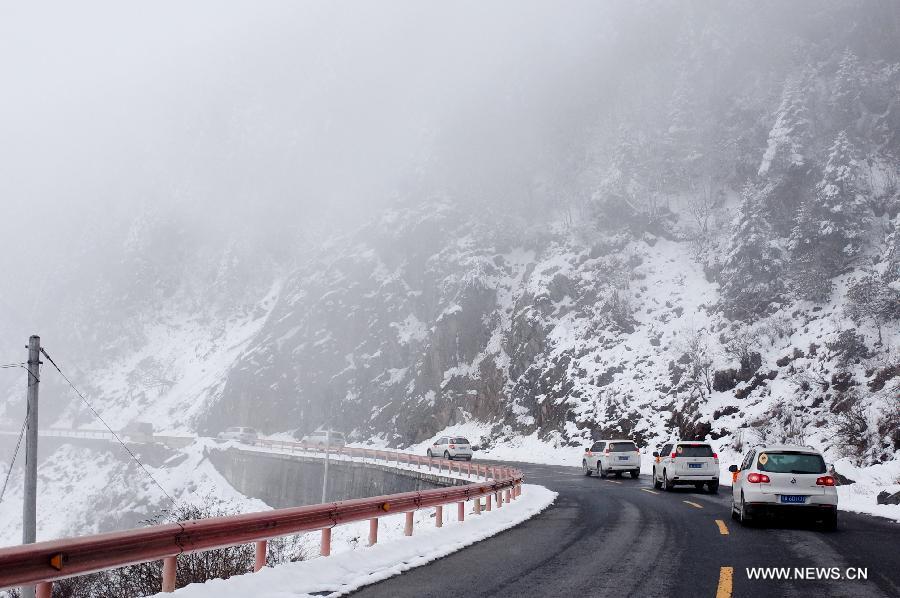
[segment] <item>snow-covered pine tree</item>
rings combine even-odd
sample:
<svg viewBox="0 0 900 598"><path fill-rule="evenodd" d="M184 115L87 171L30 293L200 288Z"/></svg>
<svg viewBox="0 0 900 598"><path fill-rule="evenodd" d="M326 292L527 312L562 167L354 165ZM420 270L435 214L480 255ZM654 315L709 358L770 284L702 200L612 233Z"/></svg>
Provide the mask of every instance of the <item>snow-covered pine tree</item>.
<svg viewBox="0 0 900 598"><path fill-rule="evenodd" d="M791 233L790 246L793 252L792 283L801 298L819 301L826 299L831 289L831 278L843 271L858 254L864 240L868 222L868 209L864 201L858 181L857 166L853 148L843 130L829 149L827 162L821 179L817 185L815 195L806 200L799 210Z"/></svg>
<svg viewBox="0 0 900 598"><path fill-rule="evenodd" d="M720 278L725 311L732 318L745 319L765 312L770 303L784 290L779 276L783 268L781 252L774 243L775 235L766 217L765 198L772 190L770 185L758 186L748 182L741 191L742 198L739 213L734 223Z"/></svg>
<svg viewBox="0 0 900 598"><path fill-rule="evenodd" d="M767 147L758 170L758 175L771 184L771 192L766 195L766 206L769 220L778 236L789 236L790 224L812 181L807 181L809 170L809 156L812 152L812 122L807 103L812 94L814 71L808 70L802 74L789 77L785 82L779 107L775 114L775 121L769 133Z"/></svg>
<svg viewBox="0 0 900 598"><path fill-rule="evenodd" d="M831 94L829 100L829 104L832 111L832 120L835 127L842 130L854 130L854 124L860 116L860 97L867 80L866 74L857 57L851 50L847 49L843 53L835 75Z"/></svg>

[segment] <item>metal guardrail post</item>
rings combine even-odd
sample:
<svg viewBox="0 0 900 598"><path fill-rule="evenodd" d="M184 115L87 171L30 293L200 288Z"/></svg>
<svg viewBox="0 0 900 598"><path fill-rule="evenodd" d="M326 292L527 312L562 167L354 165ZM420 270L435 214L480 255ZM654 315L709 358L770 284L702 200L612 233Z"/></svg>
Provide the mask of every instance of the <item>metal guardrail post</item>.
<svg viewBox="0 0 900 598"><path fill-rule="evenodd" d="M320 552L321 556L329 556L331 551L331 543L332 529L330 527L321 529L321 543Z"/></svg>
<svg viewBox="0 0 900 598"><path fill-rule="evenodd" d="M175 556L163 558L162 583L162 592L167 593L174 592L176 584L177 564L177 557Z"/></svg>
<svg viewBox="0 0 900 598"><path fill-rule="evenodd" d="M45 582L36 585L35 590L35 594L36 598L52 598L52 582Z"/></svg>
<svg viewBox="0 0 900 598"><path fill-rule="evenodd" d="M481 513L481 500L479 496L475 500L475 504L474 511L476 515L480 515Z"/></svg>
<svg viewBox="0 0 900 598"><path fill-rule="evenodd" d="M439 505L435 507L435 524L438 528L442 527L443 523L443 505Z"/></svg>
<svg viewBox="0 0 900 598"><path fill-rule="evenodd" d="M378 518L373 518L369 520L369 536L368 541L370 546L377 543L378 533Z"/></svg>
<svg viewBox="0 0 900 598"><path fill-rule="evenodd" d="M465 519L465 502L459 502L457 506L458 506L458 521L464 521Z"/></svg>
<svg viewBox="0 0 900 598"><path fill-rule="evenodd" d="M258 572L265 566L267 553L267 540L260 540L255 543L255 555L254 572Z"/></svg>
<svg viewBox="0 0 900 598"><path fill-rule="evenodd" d="M490 493L486 495L486 511L491 511L492 509L492 497Z"/></svg>
<svg viewBox="0 0 900 598"><path fill-rule="evenodd" d="M414 511L409 511L405 513L405 520L404 535L409 536L413 536L413 519Z"/></svg>

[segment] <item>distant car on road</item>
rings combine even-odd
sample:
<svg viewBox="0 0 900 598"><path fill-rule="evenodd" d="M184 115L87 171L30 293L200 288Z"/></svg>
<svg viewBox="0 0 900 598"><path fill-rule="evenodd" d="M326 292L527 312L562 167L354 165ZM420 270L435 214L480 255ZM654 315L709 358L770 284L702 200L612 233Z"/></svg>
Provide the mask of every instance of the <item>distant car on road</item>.
<svg viewBox="0 0 900 598"><path fill-rule="evenodd" d="M471 460L473 456L473 450L470 442L466 437L452 436L442 436L427 450L428 457L438 456L447 459L458 459Z"/></svg>
<svg viewBox="0 0 900 598"><path fill-rule="evenodd" d="M334 431L324 430L317 430L312 433L303 437L302 442L321 448L330 447L343 447L346 443L346 439L343 433Z"/></svg>
<svg viewBox="0 0 900 598"><path fill-rule="evenodd" d="M698 489L702 489L705 485L710 493L717 493L719 486L719 462L717 454L709 443L694 441L681 441L666 444L657 452L653 452L654 461L653 466L653 478L654 486L668 491L677 485L693 485Z"/></svg>
<svg viewBox="0 0 900 598"><path fill-rule="evenodd" d="M828 467L821 453L814 448L791 445L770 445L757 447L748 452L740 466L732 465L728 470L736 475L732 487L732 517L745 525L763 516L778 513L793 516L804 516L821 522L827 530L836 530L838 497L834 477L828 474Z"/></svg>
<svg viewBox="0 0 900 598"><path fill-rule="evenodd" d="M236 440L242 442L255 442L258 438L258 433L254 428L248 427L229 427L224 432L220 432L216 437L220 440Z"/></svg>
<svg viewBox="0 0 900 598"><path fill-rule="evenodd" d="M584 474L589 477L595 471L599 477L606 477L609 473L613 473L620 478L624 472L629 472L633 478L638 478L640 473L640 451L633 441L625 439L599 440L586 449L582 463Z"/></svg>

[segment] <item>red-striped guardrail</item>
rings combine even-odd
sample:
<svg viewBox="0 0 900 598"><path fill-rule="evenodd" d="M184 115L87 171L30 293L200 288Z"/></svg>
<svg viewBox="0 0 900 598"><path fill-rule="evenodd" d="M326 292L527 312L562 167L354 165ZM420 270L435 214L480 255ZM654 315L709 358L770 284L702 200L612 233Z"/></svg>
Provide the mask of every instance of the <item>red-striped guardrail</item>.
<svg viewBox="0 0 900 598"><path fill-rule="evenodd" d="M43 542L0 549L0 589L26 585L37 585L37 598L50 598L52 581L154 560L163 560L162 587L164 592L174 591L178 555L251 543L256 543L255 572L264 567L268 540L285 535L321 530L321 555L328 556L331 549L331 529L339 524L370 520L369 545L377 543L378 517L394 513L406 513L405 534L412 535L414 510L436 508L436 526L442 527L442 506L457 503L459 520L465 520L465 503L475 498L475 514L482 512L481 496L485 497L485 508L490 511L493 497L498 507L521 495L522 471L509 467L450 462L406 453L347 447L336 448L316 447L300 443L260 440L253 444L297 452L317 451L391 461L401 464L435 467L483 477L482 481L460 486L358 499L254 513L194 520L130 530Z"/></svg>

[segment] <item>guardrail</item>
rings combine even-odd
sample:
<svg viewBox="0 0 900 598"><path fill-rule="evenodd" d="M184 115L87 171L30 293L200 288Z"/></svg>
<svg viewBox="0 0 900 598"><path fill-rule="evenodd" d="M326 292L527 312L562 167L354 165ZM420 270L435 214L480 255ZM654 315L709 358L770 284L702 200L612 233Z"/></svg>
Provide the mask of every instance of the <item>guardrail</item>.
<svg viewBox="0 0 900 598"><path fill-rule="evenodd" d="M425 508L436 508L435 525L443 527L443 506L457 504L459 521L465 521L465 502L475 499L475 514L483 511L481 499L485 498L484 510L490 511L494 500L498 508L521 495L522 471L508 467L455 462L405 453L348 447L332 448L285 441L258 440L251 444L294 452L316 452L433 468L450 473L454 469L462 475L476 475L484 480L466 485L283 509L271 511L186 521L131 530L43 542L0 549L0 590L18 586L37 585L37 598L51 598L52 581L162 559L162 592L174 592L178 555L255 543L255 573L265 566L268 540L282 536L321 530L320 554L327 557L331 551L331 529L337 525L364 520L369 520L369 546L377 543L379 517L389 514L406 513L404 535L413 535L413 511Z"/></svg>

